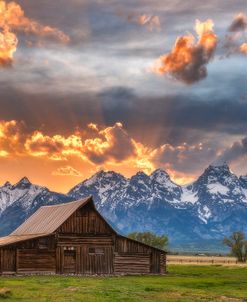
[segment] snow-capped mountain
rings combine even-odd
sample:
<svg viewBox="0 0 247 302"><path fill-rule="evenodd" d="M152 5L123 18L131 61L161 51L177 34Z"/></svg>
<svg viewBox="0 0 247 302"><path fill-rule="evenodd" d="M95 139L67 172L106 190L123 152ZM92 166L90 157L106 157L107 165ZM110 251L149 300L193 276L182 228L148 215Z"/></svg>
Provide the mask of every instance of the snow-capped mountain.
<svg viewBox="0 0 247 302"><path fill-rule="evenodd" d="M0 190L0 233L5 234L12 230L39 207L45 204L67 202L92 195L98 209L115 228L126 234L133 231L142 231L149 230L161 234L166 233L173 245L179 245L189 242L202 242L220 240L226 235L238 229L247 233L247 176L238 177L232 173L227 165L217 166L210 165L194 183L186 186L181 186L173 182L165 171L158 169L150 175L140 172L129 178L112 171L107 172L101 171L97 173L90 178L80 183L69 191L67 195L51 192L46 188L31 184L28 179L24 178L13 186L8 181Z"/></svg>
<svg viewBox="0 0 247 302"><path fill-rule="evenodd" d="M93 195L97 206L104 216L116 227L122 232L127 233L136 230L151 230L158 233L164 233L168 234L172 242L177 242L221 239L226 235L235 230L241 230L247 233L247 176L238 177L232 173L227 165L217 166L210 165L198 179L190 185L184 186L180 186L174 183L166 172L159 169L155 171L149 176L142 172L140 172L128 179L114 172L99 172L89 179L77 185L76 187L69 191L68 195L75 199L89 195Z"/></svg>
<svg viewBox="0 0 247 302"><path fill-rule="evenodd" d="M28 179L29 178L23 177L19 182L12 186L9 182L6 182L4 186L0 187L0 234L4 235L9 233L19 225L28 217L41 206L48 204L54 204L64 202L71 201L71 198L65 195L53 192L52 193L48 188L32 184Z"/></svg>

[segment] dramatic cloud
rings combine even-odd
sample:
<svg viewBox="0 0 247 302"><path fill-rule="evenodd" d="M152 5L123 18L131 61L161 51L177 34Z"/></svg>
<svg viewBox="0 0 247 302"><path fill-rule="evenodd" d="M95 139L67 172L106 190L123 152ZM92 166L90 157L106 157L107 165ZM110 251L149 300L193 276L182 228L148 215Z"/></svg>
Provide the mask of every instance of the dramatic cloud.
<svg viewBox="0 0 247 302"><path fill-rule="evenodd" d="M18 123L17 121L2 121L0 124L0 141L2 148L1 152L8 152L11 148L9 147L13 145L13 153L17 152L31 156L38 157L44 157L54 161L64 160L68 160L69 157L74 156L88 160L95 164L101 164L108 161L118 163L138 154L136 143L123 128L122 123L117 123L111 127L104 128L100 130L98 125L89 123L88 127L92 130L92 125L94 125L93 130L94 130L93 137L87 138L83 138L84 135L88 136L89 134L77 131L73 134L66 137L62 135L57 135L49 136L38 130L31 134L22 133L22 123ZM19 146L22 141L22 147Z"/></svg>
<svg viewBox="0 0 247 302"><path fill-rule="evenodd" d="M90 163L95 166L107 164L118 165L124 162L131 162L133 166L140 168L146 171L154 168L149 159L152 151L145 147L139 142L135 141L126 131L121 123L117 123L111 127L102 128L95 124L89 124L88 128L94 132L90 134L85 131L78 131L66 137L62 135L47 135L38 130L30 134L24 132L22 123L15 121L2 121L0 124L0 157L26 156L46 159L52 161L68 161L72 158L76 158Z"/></svg>
<svg viewBox="0 0 247 302"><path fill-rule="evenodd" d="M229 27L229 32L234 32L245 31L247 28L247 20L246 16L242 13L241 13L237 15L234 19L232 23Z"/></svg>
<svg viewBox="0 0 247 302"><path fill-rule="evenodd" d="M113 127L109 127L98 132L98 136L93 139L87 139L84 144L83 150L86 155L91 161L95 163L100 164L107 160L111 160L114 159L114 161L119 162L126 159L135 153L135 146L133 141L126 131L123 129L123 125L120 123L116 123Z"/></svg>
<svg viewBox="0 0 247 302"><path fill-rule="evenodd" d="M229 34L226 36L225 47L228 51L228 55L239 53L247 53L247 43L242 42L246 40L247 34L247 18L243 13L239 13L234 19L228 29Z"/></svg>
<svg viewBox="0 0 247 302"><path fill-rule="evenodd" d="M240 47L240 51L243 53L247 53L247 43L243 43Z"/></svg>
<svg viewBox="0 0 247 302"><path fill-rule="evenodd" d="M22 122L18 122L18 121L13 120L11 121L0 121L0 153L2 157L6 157L10 154L15 153L13 154L18 154L22 152L23 146L23 142L24 144L26 134L25 133L25 126Z"/></svg>
<svg viewBox="0 0 247 302"><path fill-rule="evenodd" d="M0 33L0 66L3 67L7 67L11 66L13 60L13 56L16 51L18 42L18 40L15 34L11 32L10 32L7 26L5 26Z"/></svg>
<svg viewBox="0 0 247 302"><path fill-rule="evenodd" d="M28 153L33 156L40 157L46 156L50 159L55 160L59 160L66 159L66 157L72 155L76 155L81 156L82 142L80 136L74 134L67 137L60 135L48 136L39 131L35 131L25 142L25 147Z"/></svg>
<svg viewBox="0 0 247 302"><path fill-rule="evenodd" d="M64 166L66 167L61 167L57 169L54 171L53 171L52 175L57 176L70 176L81 177L82 175L82 173L74 168L70 166Z"/></svg>
<svg viewBox="0 0 247 302"><path fill-rule="evenodd" d="M175 45L170 53L165 55L161 56L154 66L153 71L158 74L168 74L176 79L181 81L187 84L192 84L203 79L207 76L207 70L206 66L210 61L213 57L217 46L217 37L213 31L214 24L212 20L208 20L205 22L200 22L198 19L196 22L195 29L198 36L198 40L192 35L190 34L177 38Z"/></svg>
<svg viewBox="0 0 247 302"><path fill-rule="evenodd" d="M13 60L13 56L17 49L18 41L16 34L14 32L30 33L40 37L40 38L44 37L53 40L66 44L70 40L68 36L58 29L53 27L47 26L40 23L25 16L25 14L21 6L14 2L6 2L1 0L0 3L0 66L10 66Z"/></svg>
<svg viewBox="0 0 247 302"><path fill-rule="evenodd" d="M222 153L217 160L217 161L221 162L226 161L224 162L231 163L237 161L241 158L247 158L247 137L246 137L241 140L234 143L231 147L227 149Z"/></svg>
<svg viewBox="0 0 247 302"><path fill-rule="evenodd" d="M34 131L33 133L27 132L27 128L22 122L14 121L0 121L0 159L7 158L5 159L16 160L25 158L45 161L56 168L51 170L51 175L56 176L69 176L74 177L81 176L81 172L73 167L76 165L82 167L86 166L92 171L96 171L99 167L105 169L115 169L122 173L129 171L135 172L140 170L150 174L155 168L163 168L170 174L173 180L180 184L189 183L210 163L226 161L230 163L247 157L247 138L233 144L227 148L211 140L204 141L206 142L174 144L164 143L154 147L135 138L130 135L121 123L116 123L112 126L106 127L91 123L83 130L77 130L73 133L67 136L59 134L53 135L46 134L39 130Z"/></svg>

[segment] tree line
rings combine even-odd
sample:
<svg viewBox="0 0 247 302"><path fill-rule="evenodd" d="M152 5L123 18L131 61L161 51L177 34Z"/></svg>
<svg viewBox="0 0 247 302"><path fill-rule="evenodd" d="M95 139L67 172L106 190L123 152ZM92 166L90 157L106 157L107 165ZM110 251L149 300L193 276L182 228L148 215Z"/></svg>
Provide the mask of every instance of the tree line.
<svg viewBox="0 0 247 302"><path fill-rule="evenodd" d="M247 262L247 241L245 237L244 233L240 232L241 231L237 231L228 237L224 237L223 244L230 248L231 254L238 259L239 262ZM151 232L133 232L128 235L129 238L135 240L162 250L167 250L169 241L167 236L165 235L156 235L155 233Z"/></svg>
<svg viewBox="0 0 247 302"><path fill-rule="evenodd" d="M149 232L133 232L128 235L129 238L143 243L162 250L166 250L168 246L168 241L169 243L168 237L165 235L156 235L155 233Z"/></svg>

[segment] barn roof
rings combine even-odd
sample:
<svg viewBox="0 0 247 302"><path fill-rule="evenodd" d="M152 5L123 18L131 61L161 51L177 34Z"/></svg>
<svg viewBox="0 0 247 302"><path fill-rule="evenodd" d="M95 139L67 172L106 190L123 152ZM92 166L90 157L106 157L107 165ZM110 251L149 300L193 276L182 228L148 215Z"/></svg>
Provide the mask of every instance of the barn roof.
<svg viewBox="0 0 247 302"><path fill-rule="evenodd" d="M90 197L88 198L77 201L71 202L65 204L61 204L49 206L42 206L30 217L21 225L13 232L12 232L10 236L36 235L45 234L50 234L56 231L77 209L91 201L93 199Z"/></svg>
<svg viewBox="0 0 247 302"><path fill-rule="evenodd" d="M0 238L0 246L4 246L32 239L46 236L50 235L54 232L79 208L85 205L93 199L89 196L88 198L64 204L45 206L40 207L39 209L22 224L14 231L8 236Z"/></svg>
<svg viewBox="0 0 247 302"><path fill-rule="evenodd" d="M23 236L12 235L0 238L0 246L4 246L20 242L27 240L43 237L48 235L46 234L40 234L38 235L21 235Z"/></svg>

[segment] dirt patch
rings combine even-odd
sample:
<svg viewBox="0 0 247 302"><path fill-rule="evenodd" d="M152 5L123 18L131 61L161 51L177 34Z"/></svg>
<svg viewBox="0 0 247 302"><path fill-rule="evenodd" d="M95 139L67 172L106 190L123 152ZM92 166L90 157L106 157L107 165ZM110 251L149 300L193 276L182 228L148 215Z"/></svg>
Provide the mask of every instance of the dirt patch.
<svg viewBox="0 0 247 302"><path fill-rule="evenodd" d="M9 298L10 297L12 293L10 289L6 288L1 288L0 291L0 299L3 298Z"/></svg>
<svg viewBox="0 0 247 302"><path fill-rule="evenodd" d="M69 287L65 289L64 290L64 291L75 292L79 290L79 288L77 287L71 287L73 286Z"/></svg>
<svg viewBox="0 0 247 302"><path fill-rule="evenodd" d="M243 299L233 298L228 297L224 296L222 296L216 301L219 302L243 302L244 300Z"/></svg>

